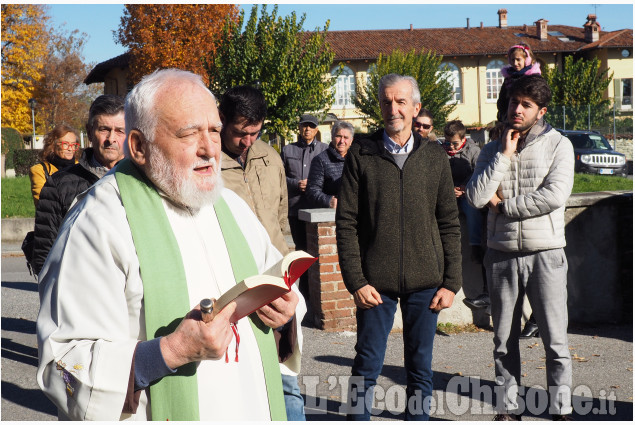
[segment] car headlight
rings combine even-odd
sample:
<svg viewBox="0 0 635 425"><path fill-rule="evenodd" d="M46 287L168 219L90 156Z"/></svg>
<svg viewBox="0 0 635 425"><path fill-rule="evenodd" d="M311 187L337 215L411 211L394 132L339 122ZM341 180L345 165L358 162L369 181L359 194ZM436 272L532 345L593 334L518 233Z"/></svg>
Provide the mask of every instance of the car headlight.
<svg viewBox="0 0 635 425"><path fill-rule="evenodd" d="M586 154L582 154L580 158L582 163L587 164L591 161L591 155Z"/></svg>
<svg viewBox="0 0 635 425"><path fill-rule="evenodd" d="M627 162L626 161L624 156L619 156L617 159L617 164L619 165L623 165Z"/></svg>

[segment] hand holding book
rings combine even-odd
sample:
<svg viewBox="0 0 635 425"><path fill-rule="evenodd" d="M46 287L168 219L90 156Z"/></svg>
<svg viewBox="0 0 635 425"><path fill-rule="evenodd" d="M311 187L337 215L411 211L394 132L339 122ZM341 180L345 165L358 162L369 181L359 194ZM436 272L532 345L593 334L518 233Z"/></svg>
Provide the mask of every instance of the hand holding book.
<svg viewBox="0 0 635 425"><path fill-rule="evenodd" d="M288 254L272 267L262 274L249 277L238 283L214 302L212 315L216 314L234 299L237 304L236 310L230 319L233 323L257 310L261 309L258 313L264 323L268 322L274 325L281 321L280 317L286 315L284 311L277 309L287 310L291 304L295 307L297 303L297 295L291 293L292 284L318 259L302 251L295 251ZM276 303L277 299L284 296L285 297ZM273 306L268 306L271 302Z"/></svg>
<svg viewBox="0 0 635 425"><path fill-rule="evenodd" d="M278 328L286 324L293 316L299 300L298 296L292 289L278 298L256 310L258 317L262 320L265 325L274 329Z"/></svg>

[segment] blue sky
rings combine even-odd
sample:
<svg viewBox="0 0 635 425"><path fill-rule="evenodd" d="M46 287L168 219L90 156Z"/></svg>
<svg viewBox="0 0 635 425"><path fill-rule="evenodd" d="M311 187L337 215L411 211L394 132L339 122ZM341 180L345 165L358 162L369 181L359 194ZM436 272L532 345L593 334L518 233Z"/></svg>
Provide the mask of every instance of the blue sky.
<svg viewBox="0 0 635 425"><path fill-rule="evenodd" d="M444 4L418 4L414 3L392 4L300 4L288 3L279 5L278 15L287 15L294 11L299 16L306 12L305 29L312 30L318 27L323 28L326 21L330 20L330 30L390 29L409 28L411 23L415 28L441 28L464 27L469 17L471 26L480 26L481 21L486 26L498 26L498 9L503 8L508 9L508 26L531 24L537 20L546 19L551 24L583 26L589 13L596 13L603 30L610 31L627 28L633 29L633 6L631 1L608 4L574 3L562 4L503 4L499 3L487 4L464 4L448 2ZM55 26L60 26L66 23L65 28L69 30L77 29L89 35L84 54L87 61L98 63L116 56L125 52L125 48L115 42L112 34L118 27L124 9L122 4L50 4L49 13ZM241 4L248 16L252 4Z"/></svg>

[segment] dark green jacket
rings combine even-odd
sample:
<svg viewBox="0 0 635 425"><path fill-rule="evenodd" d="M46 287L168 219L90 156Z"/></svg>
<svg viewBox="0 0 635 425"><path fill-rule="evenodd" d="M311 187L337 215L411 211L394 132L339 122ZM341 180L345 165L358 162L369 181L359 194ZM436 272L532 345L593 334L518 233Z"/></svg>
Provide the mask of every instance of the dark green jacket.
<svg viewBox="0 0 635 425"><path fill-rule="evenodd" d="M414 147L401 170L383 146L382 129L367 138L353 143L346 157L336 215L338 255L344 282L348 290L353 293L368 283L384 294L401 295L429 288L444 287L456 293L462 286L460 229L457 206L447 154L440 145L424 141L415 133Z"/></svg>

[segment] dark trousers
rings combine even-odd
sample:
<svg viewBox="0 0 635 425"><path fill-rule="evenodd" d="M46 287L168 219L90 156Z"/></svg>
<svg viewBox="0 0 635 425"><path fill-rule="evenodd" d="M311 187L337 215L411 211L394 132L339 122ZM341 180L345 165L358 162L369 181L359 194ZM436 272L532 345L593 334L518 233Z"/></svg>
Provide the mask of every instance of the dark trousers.
<svg viewBox="0 0 635 425"><path fill-rule="evenodd" d="M299 220L297 216L293 217L289 215L288 219L292 238L295 245L295 250L302 250L306 251L307 247L306 228L306 222L302 220ZM299 280L298 286L302 295L303 295L308 304L309 297L308 280L308 273L304 273Z"/></svg>
<svg viewBox="0 0 635 425"><path fill-rule="evenodd" d="M428 420L430 401L433 389L432 376L432 361L433 343L436 330L438 314L433 312L428 308L438 288L433 288L420 291L400 297L403 322L403 333L407 387L406 420ZM369 309L357 309L357 334L356 355L353 364L351 382L349 386L349 407L348 420L370 420L370 408L372 404L374 386L383 366L388 336L392 328L394 316L399 298L382 294L383 304ZM363 377L363 382L358 381Z"/></svg>
<svg viewBox="0 0 635 425"><path fill-rule="evenodd" d="M306 222L298 219L297 215L296 217L289 216L288 219L291 233L293 241L295 245L295 250L306 250L307 246L306 229Z"/></svg>

